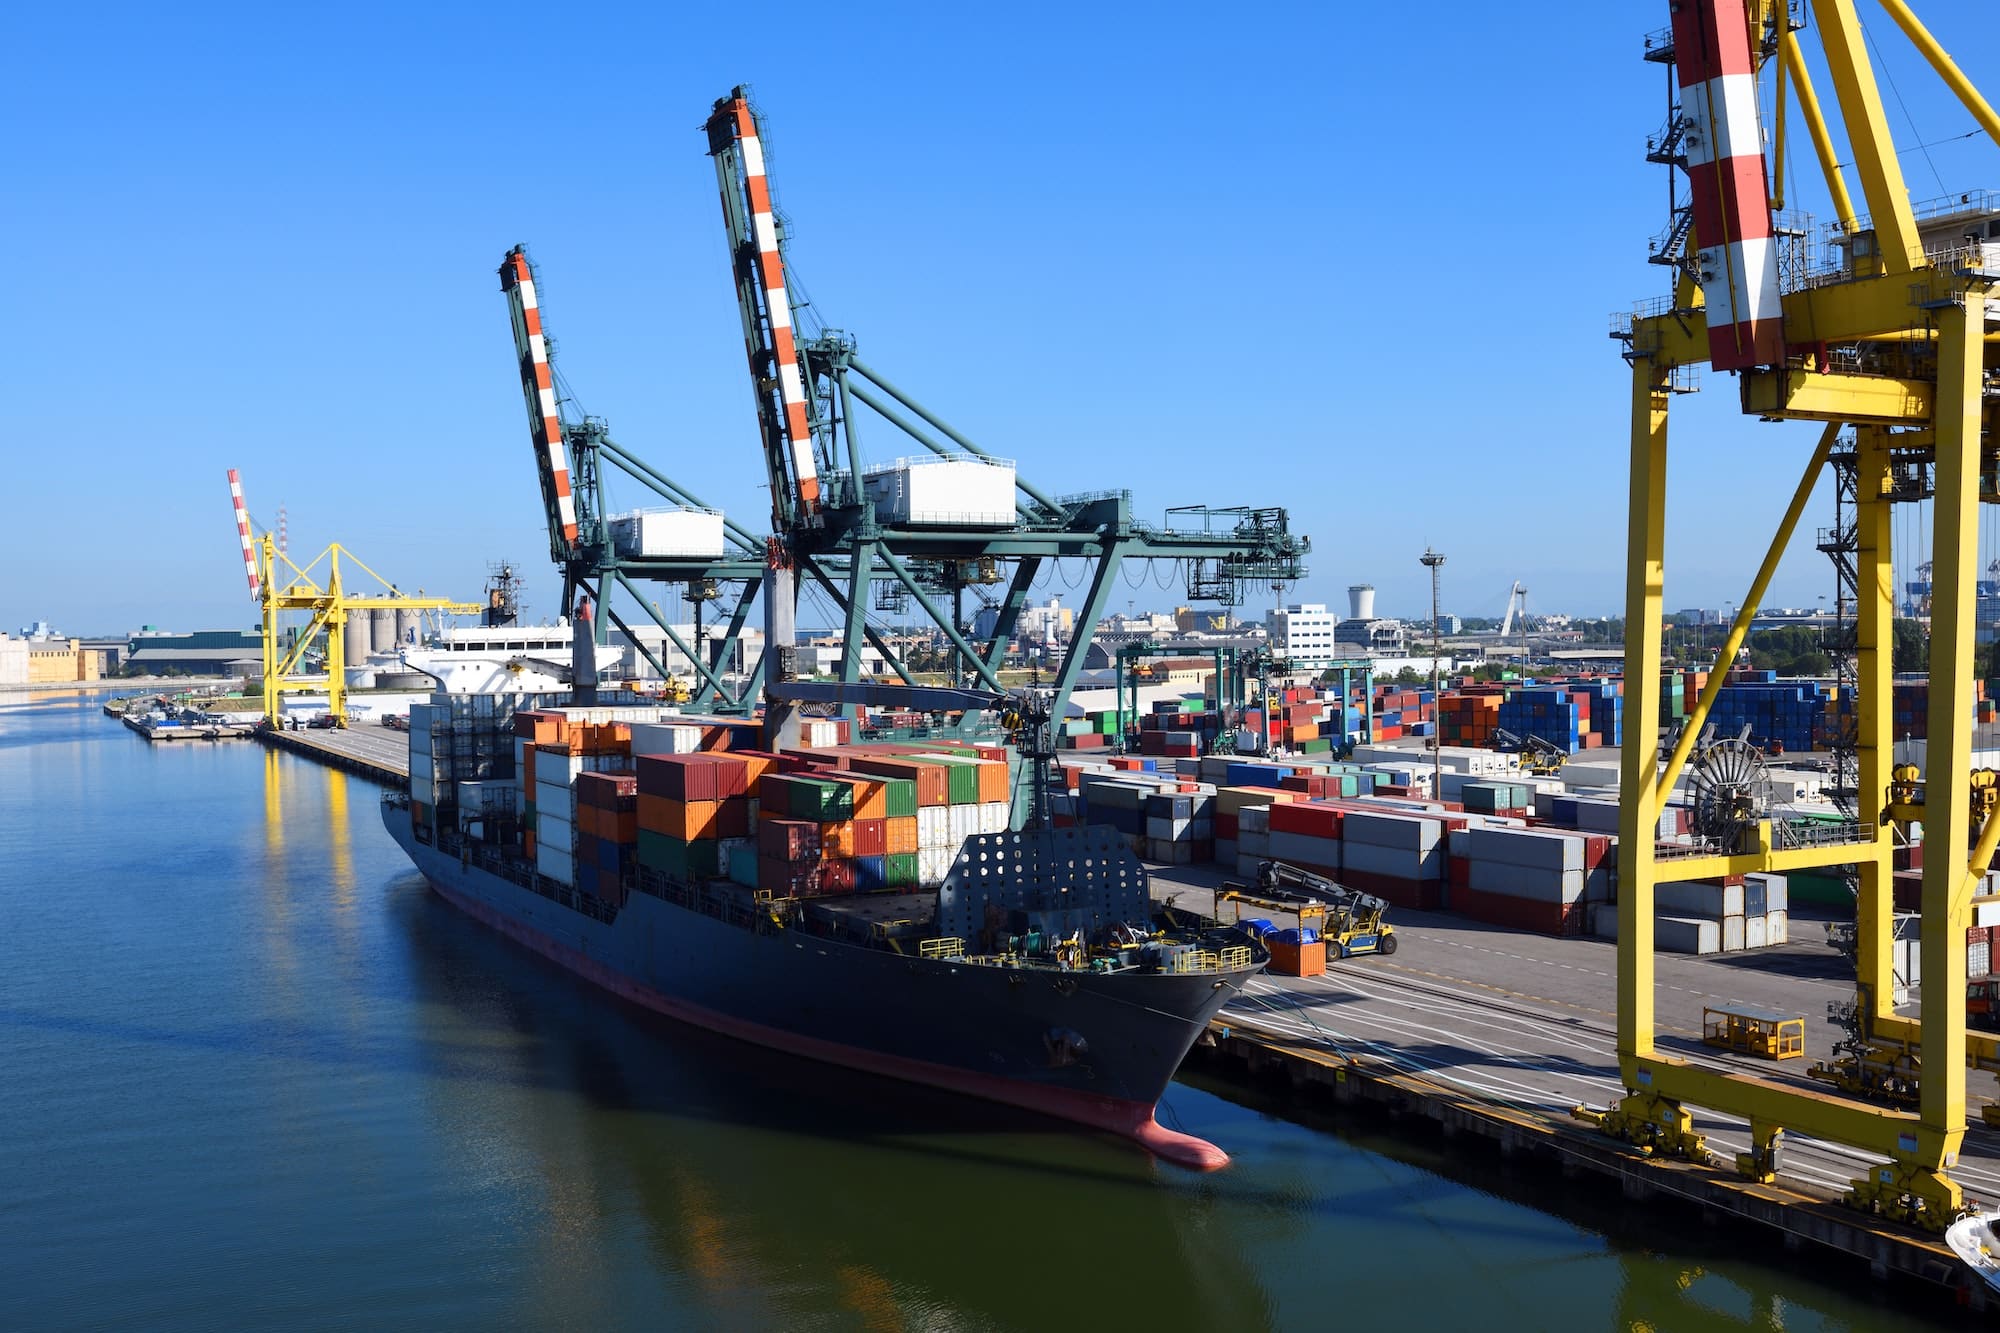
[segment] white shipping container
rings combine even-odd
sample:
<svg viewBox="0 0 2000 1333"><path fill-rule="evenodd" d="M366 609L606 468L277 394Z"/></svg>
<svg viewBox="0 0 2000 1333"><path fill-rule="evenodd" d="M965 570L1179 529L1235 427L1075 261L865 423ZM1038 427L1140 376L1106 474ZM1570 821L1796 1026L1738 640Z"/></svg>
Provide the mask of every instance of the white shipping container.
<svg viewBox="0 0 2000 1333"><path fill-rule="evenodd" d="M436 770L434 761L428 753L413 751L409 757L409 777L412 787L433 785L436 777Z"/></svg>
<svg viewBox="0 0 2000 1333"><path fill-rule="evenodd" d="M933 807L920 807L917 812L919 849L953 850L955 846L950 840L950 830L948 814L950 807L937 806Z"/></svg>
<svg viewBox="0 0 2000 1333"><path fill-rule="evenodd" d="M1750 950L1765 948L1768 944L1768 915L1749 915L1743 918L1744 948Z"/></svg>
<svg viewBox="0 0 2000 1333"><path fill-rule="evenodd" d="M574 885L574 862L572 852L566 847L559 848L541 841L538 836L536 852L536 866L539 874L565 885Z"/></svg>
<svg viewBox="0 0 2000 1333"><path fill-rule="evenodd" d="M1342 834L1344 842L1413 851L1431 851L1437 848L1443 827L1437 820L1395 815L1381 815L1349 811L1342 818Z"/></svg>
<svg viewBox="0 0 2000 1333"><path fill-rule="evenodd" d="M1721 946L1723 952L1739 952L1746 946L1745 918L1740 915L1724 916L1720 921L1721 933Z"/></svg>
<svg viewBox="0 0 2000 1333"><path fill-rule="evenodd" d="M1466 854L1473 863L1488 862L1566 871L1583 871L1584 840L1579 836L1538 830L1478 827L1466 829Z"/></svg>
<svg viewBox="0 0 2000 1333"><path fill-rule="evenodd" d="M1982 977L1991 973L1991 940L1968 942L1966 968L1966 975L1970 978Z"/></svg>
<svg viewBox="0 0 2000 1333"><path fill-rule="evenodd" d="M979 811L976 805L967 804L943 807L947 815L947 840L954 852L967 837L975 836L979 830Z"/></svg>
<svg viewBox="0 0 2000 1333"><path fill-rule="evenodd" d="M538 816L546 814L566 821L573 817L574 809L573 795L570 787L558 781L545 781L541 779L538 766L535 801Z"/></svg>
<svg viewBox="0 0 2000 1333"><path fill-rule="evenodd" d="M1618 906L1612 903L1595 903L1589 907L1589 933L1596 938L1616 942L1617 936Z"/></svg>
<svg viewBox="0 0 2000 1333"><path fill-rule="evenodd" d="M537 847L547 846L557 849L566 855L574 850L573 826L568 819L543 813L538 807L536 825Z"/></svg>
<svg viewBox="0 0 2000 1333"><path fill-rule="evenodd" d="M1766 937L1767 945L1778 945L1788 943L1789 937L1787 911L1772 910L1766 914Z"/></svg>
<svg viewBox="0 0 2000 1333"><path fill-rule="evenodd" d="M863 479L864 490L880 522L905 526L938 525L990 527L1011 526L1016 520L1016 471L1012 461L932 457L902 459L867 472Z"/></svg>
<svg viewBox="0 0 2000 1333"><path fill-rule="evenodd" d="M1352 872L1383 875L1414 882L1434 881L1443 878L1443 856L1440 848L1435 845L1426 850L1382 847L1369 844L1346 842L1341 847L1341 868Z"/></svg>
<svg viewBox="0 0 2000 1333"><path fill-rule="evenodd" d="M952 849L937 847L920 847L918 854L918 874L920 887L935 887L943 883L951 868L955 855Z"/></svg>
<svg viewBox="0 0 2000 1333"><path fill-rule="evenodd" d="M1343 842L1302 833L1281 831L1263 835L1267 841L1268 855L1271 859L1315 866L1337 871L1343 866Z"/></svg>
<svg viewBox="0 0 2000 1333"><path fill-rule="evenodd" d="M607 525L617 554L629 556L720 558L724 550L724 515L720 511L689 508L661 508L636 511L610 517Z"/></svg>
<svg viewBox="0 0 2000 1333"><path fill-rule="evenodd" d="M1655 884L1655 906L1658 911L1711 918L1740 917L1745 910L1743 885L1728 886L1689 881L1668 881Z"/></svg>
<svg viewBox="0 0 2000 1333"><path fill-rule="evenodd" d="M1718 952L1721 946L1721 928L1716 920L1666 916L1660 916L1655 919L1655 950L1687 954L1706 955Z"/></svg>
<svg viewBox="0 0 2000 1333"><path fill-rule="evenodd" d="M982 803L976 807L978 811L978 832L982 834L1001 833L1009 831L1011 822L1011 806L1007 801Z"/></svg>
<svg viewBox="0 0 2000 1333"><path fill-rule="evenodd" d="M1584 897L1585 877L1581 869L1559 870L1547 867L1515 865L1501 862L1473 861L1468 868L1468 884L1473 890L1540 902L1569 904L1579 901Z"/></svg>
<svg viewBox="0 0 2000 1333"><path fill-rule="evenodd" d="M703 734L701 727L681 724L647 722L630 724L631 754L638 755L688 754L699 751ZM538 756L537 766L539 775L540 760Z"/></svg>
<svg viewBox="0 0 2000 1333"><path fill-rule="evenodd" d="M1269 832L1270 806L1244 806L1237 813L1239 834L1263 834Z"/></svg>
<svg viewBox="0 0 2000 1333"><path fill-rule="evenodd" d="M2000 926L2000 897L1989 897L1972 899L1972 918L1970 924L1974 926Z"/></svg>

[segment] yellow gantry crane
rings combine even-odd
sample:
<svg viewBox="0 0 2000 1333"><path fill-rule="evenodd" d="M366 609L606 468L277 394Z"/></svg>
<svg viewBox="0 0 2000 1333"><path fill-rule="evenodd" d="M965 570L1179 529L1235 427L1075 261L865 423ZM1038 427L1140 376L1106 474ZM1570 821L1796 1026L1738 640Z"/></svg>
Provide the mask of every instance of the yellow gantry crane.
<svg viewBox="0 0 2000 1333"><path fill-rule="evenodd" d="M437 598L406 596L338 543L330 544L304 568L277 549L273 534L253 535L236 469L227 473L251 593L262 609L262 699L265 718L273 727L281 724L281 694L327 691L329 711L337 726L345 726L345 633L348 616L382 610L419 611L430 610L461 614L479 614L482 605ZM295 680L292 675L324 631L327 681ZM284 648L279 643L278 618L284 611L305 611L311 617ZM353 593L345 586L342 558L379 584L380 592ZM324 561L324 583L314 575Z"/></svg>
<svg viewBox="0 0 2000 1333"><path fill-rule="evenodd" d="M1846 1193L1850 1205L1939 1231L1964 1210L1962 1192L1951 1176L1966 1128L1966 1066L2000 1070L2000 1041L1965 1031L1965 942L1970 898L2000 839L1994 802L1971 787L1978 504L2000 500L1985 385L2000 356L1988 295L2000 271L2000 198L1975 192L1915 208L1909 201L1854 0L1810 0L1810 31L1785 0L1675 0L1671 31L1647 39L1646 60L1675 66L1679 103L1650 156L1685 172L1689 196L1655 259L1678 269L1674 296L1640 307L1616 325L1632 375L1625 723L1633 740L1623 749L1618 920L1618 1035L1624 1098L1595 1119L1605 1131L1655 1152L1707 1159L1688 1106L1734 1113L1751 1121L1752 1149L1735 1163L1747 1177L1771 1179L1786 1129L1859 1148L1881 1160ZM1669 404L1701 363L1736 375L1745 412L1766 420L1819 422L1822 430L1718 660L1734 661L1815 483L1836 453L1855 469L1858 819L1828 839L1767 819L1690 857L1655 843L1657 822L1726 678L1714 672L1664 764L1647 739L1658 735ZM1899 1109L1662 1056L1654 1045L1654 886L1657 881L1847 865L1858 867L1856 1013L1864 1055L1900 1052L1922 1063L1913 1109ZM1927 792L1915 801L1911 774L1892 774L1892 504L1935 496ZM1897 822L1924 824L1920 1013L1915 1021L1893 1013L1891 874ZM1824 257L1797 243L1805 233L1779 225L1788 101L1804 123L1836 216ZM1878 2L1997 145L2000 118L1902 0ZM1844 165L1813 84L1806 37L1814 37L1848 143ZM1768 142L1760 122L1760 79L1776 124Z"/></svg>

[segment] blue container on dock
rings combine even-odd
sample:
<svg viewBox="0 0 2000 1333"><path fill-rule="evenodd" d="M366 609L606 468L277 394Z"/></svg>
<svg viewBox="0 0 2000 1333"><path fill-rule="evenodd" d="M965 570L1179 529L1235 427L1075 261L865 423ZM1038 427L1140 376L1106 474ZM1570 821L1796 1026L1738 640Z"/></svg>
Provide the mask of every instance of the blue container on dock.
<svg viewBox="0 0 2000 1333"><path fill-rule="evenodd" d="M1320 937L1316 929L1308 927L1300 927L1270 932L1269 939L1278 943L1292 945L1310 944L1318 941Z"/></svg>

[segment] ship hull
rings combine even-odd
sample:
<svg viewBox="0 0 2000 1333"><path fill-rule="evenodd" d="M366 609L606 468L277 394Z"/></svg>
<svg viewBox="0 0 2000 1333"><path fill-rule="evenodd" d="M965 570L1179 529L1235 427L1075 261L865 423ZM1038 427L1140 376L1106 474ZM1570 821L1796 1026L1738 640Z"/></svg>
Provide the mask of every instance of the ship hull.
<svg viewBox="0 0 2000 1333"><path fill-rule="evenodd" d="M415 839L405 810L384 806L385 824L437 893L457 908L599 986L656 1012L707 1030L791 1054L1028 1109L1129 1137L1164 1159L1206 1170L1227 1164L1227 1155L1212 1143L1159 1126L1154 1107L1189 1048L1250 971L1218 974L1060 973L917 958L788 929L757 930L649 894L635 893L608 923Z"/></svg>

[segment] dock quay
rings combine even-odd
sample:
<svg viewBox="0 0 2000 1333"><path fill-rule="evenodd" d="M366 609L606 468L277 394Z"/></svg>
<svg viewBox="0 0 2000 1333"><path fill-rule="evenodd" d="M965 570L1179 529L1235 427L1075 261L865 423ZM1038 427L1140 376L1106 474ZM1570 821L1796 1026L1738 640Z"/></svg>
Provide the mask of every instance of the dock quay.
<svg viewBox="0 0 2000 1333"><path fill-rule="evenodd" d="M163 721L152 721L126 713L118 715L125 726L152 742L161 743L192 741L217 741L249 738L255 730L254 724L173 718Z"/></svg>
<svg viewBox="0 0 2000 1333"><path fill-rule="evenodd" d="M1616 1051L1616 946L1604 940L1522 933L1444 913L1398 909L1392 917L1401 946L1396 953L1335 961L1316 977L1258 976L1222 1010L1188 1062L1206 1080L1257 1092L1302 1115L1318 1110L1393 1118L1398 1133L1441 1137L1498 1161L1525 1180L1567 1181L1651 1208L1685 1209L1698 1226L1732 1225L1766 1239L1773 1261L1831 1259L1877 1279L1908 1282L1937 1302L1990 1309L1988 1294L1938 1238L1843 1206L1839 1197L1876 1163L1862 1151L1788 1134L1776 1184L1761 1184L1739 1177L1729 1164L1750 1146L1748 1121L1691 1107L1716 1165L1648 1158L1576 1117L1577 1108L1601 1111L1624 1093ZM1662 1051L1818 1091L1803 1071L1812 1060L1830 1058L1841 1031L1824 1020L1827 1005L1853 994L1847 959L1826 942L1826 917L1794 909L1791 942L1750 952L1656 958L1659 1041ZM408 784L407 734L362 724L343 729L258 732L265 743L399 789ZM1702 1045L1703 1008L1722 1004L1780 1011L1805 1018L1804 1058L1777 1063ZM1979 1113L2000 1088L1976 1075L1968 1099L1969 1128L1954 1176L1976 1204L2000 1203L2000 1133L1986 1127ZM1212 865L1150 865L1154 897L1206 915L1226 874Z"/></svg>
<svg viewBox="0 0 2000 1333"><path fill-rule="evenodd" d="M1747 1121L1691 1108L1720 1167L1646 1158L1572 1115L1578 1106L1600 1111L1624 1092L1616 1057L1614 943L1513 932L1441 913L1398 911L1393 920L1402 945L1396 954L1330 961L1324 975L1302 978L1264 974L1221 1011L1189 1061L1211 1079L1275 1093L1282 1103L1376 1110L1404 1124L1428 1121L1438 1135L1461 1142L1485 1140L1494 1157L1541 1165L1565 1178L1595 1177L1630 1200L1677 1200L1708 1222L1724 1218L1764 1231L1787 1252L1823 1246L1863 1265L1876 1278L1895 1276L1924 1284L1940 1299L1985 1308L1985 1289L1936 1237L1847 1208L1838 1198L1874 1161L1855 1149L1789 1134L1776 1185L1753 1184L1727 1165L1750 1145ZM1658 959L1659 1040L1663 1051L1812 1088L1804 1066L1829 1055L1840 1032L1824 1020L1825 1002L1852 992L1842 956L1823 942L1823 925L1800 917L1793 942L1753 953ZM1702 1045L1702 1008L1727 1003L1783 1009L1806 1018L1806 1058L1778 1064ZM1970 1126L1955 1176L1971 1201L2000 1202L2000 1133L1985 1127L1978 1112L1995 1098L1976 1090L1968 1097ZM1223 876L1211 867L1153 866L1154 896L1203 913Z"/></svg>
<svg viewBox="0 0 2000 1333"><path fill-rule="evenodd" d="M264 729L256 732L256 737L269 747L294 753L398 790L408 786L408 734L382 727L354 726L343 728L297 731Z"/></svg>

